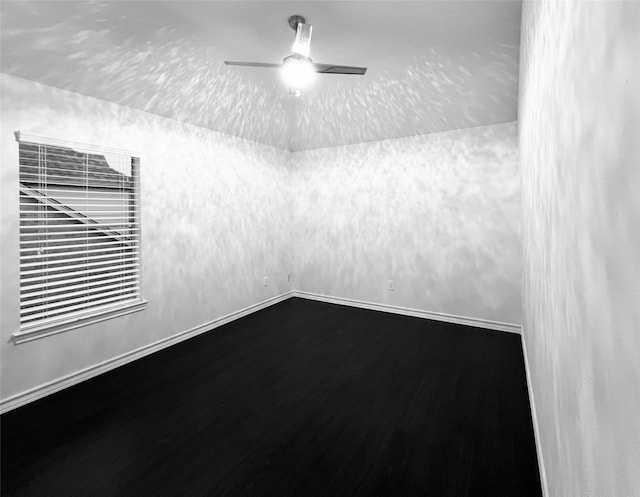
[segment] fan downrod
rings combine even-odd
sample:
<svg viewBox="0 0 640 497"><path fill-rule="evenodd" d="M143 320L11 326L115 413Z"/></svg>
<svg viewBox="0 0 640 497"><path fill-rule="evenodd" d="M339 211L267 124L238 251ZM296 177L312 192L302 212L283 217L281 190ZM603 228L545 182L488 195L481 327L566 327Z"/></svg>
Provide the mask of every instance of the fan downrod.
<svg viewBox="0 0 640 497"><path fill-rule="evenodd" d="M288 18L288 23L291 28L295 31L297 30L297 27L299 23L303 23L304 24L306 22L304 17L300 15L293 15Z"/></svg>

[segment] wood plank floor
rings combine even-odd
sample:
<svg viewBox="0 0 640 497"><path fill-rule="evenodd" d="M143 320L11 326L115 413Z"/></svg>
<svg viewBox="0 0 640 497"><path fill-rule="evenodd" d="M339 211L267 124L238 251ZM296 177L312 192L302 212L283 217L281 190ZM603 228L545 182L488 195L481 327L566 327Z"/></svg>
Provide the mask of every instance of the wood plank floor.
<svg viewBox="0 0 640 497"><path fill-rule="evenodd" d="M2 416L2 496L297 496L465 496L541 496L520 336L294 298L8 413Z"/></svg>

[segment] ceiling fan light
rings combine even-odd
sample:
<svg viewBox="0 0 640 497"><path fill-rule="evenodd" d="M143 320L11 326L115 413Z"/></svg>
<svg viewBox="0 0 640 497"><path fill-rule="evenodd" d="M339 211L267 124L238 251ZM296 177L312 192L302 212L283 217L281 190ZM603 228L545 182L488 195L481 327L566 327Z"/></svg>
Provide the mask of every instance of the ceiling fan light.
<svg viewBox="0 0 640 497"><path fill-rule="evenodd" d="M297 89L301 89L306 87L313 81L315 74L315 70L311 59L305 57L295 56L292 56L285 58L282 68L282 76L284 81L290 88Z"/></svg>

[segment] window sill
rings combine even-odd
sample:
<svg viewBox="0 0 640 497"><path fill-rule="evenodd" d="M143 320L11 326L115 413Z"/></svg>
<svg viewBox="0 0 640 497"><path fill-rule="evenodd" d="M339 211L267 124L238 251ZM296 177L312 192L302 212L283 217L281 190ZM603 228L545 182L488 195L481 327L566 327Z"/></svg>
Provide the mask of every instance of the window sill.
<svg viewBox="0 0 640 497"><path fill-rule="evenodd" d="M137 300L116 306L111 306L102 310L89 312L88 315L81 315L24 328L12 334L12 340L15 344L19 344L67 331L73 329L97 323L103 321L140 311L145 309L147 304L147 300Z"/></svg>

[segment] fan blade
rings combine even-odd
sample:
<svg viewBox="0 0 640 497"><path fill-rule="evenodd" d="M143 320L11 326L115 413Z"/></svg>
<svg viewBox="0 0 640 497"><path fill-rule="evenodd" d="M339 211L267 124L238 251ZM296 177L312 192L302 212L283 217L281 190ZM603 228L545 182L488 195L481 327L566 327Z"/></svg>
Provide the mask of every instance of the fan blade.
<svg viewBox="0 0 640 497"><path fill-rule="evenodd" d="M316 72L320 73L329 74L336 74L359 75L364 75L368 69L366 67L362 67L346 66L329 64L313 63Z"/></svg>
<svg viewBox="0 0 640 497"><path fill-rule="evenodd" d="M345 66L339 65L329 64L313 63L314 69L316 73L333 74L358 75L364 75L368 71L366 67ZM229 61L224 61L225 65L252 67L279 68L284 65L281 63L269 63L251 62Z"/></svg>
<svg viewBox="0 0 640 497"><path fill-rule="evenodd" d="M238 66L253 67L278 68L283 65L280 63L268 63L250 62L228 61L224 61L225 66L226 65Z"/></svg>

